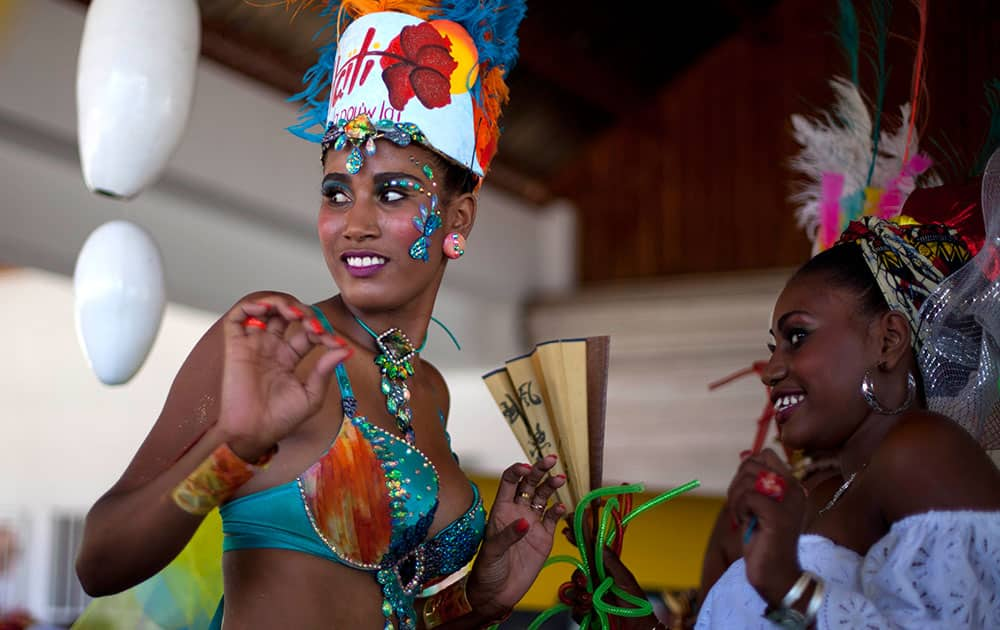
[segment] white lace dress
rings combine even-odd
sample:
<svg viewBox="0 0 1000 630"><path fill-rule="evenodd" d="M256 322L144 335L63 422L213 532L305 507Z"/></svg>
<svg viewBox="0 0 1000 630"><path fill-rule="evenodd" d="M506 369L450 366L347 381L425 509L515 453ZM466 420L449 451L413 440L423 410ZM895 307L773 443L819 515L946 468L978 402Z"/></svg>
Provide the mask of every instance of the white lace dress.
<svg viewBox="0 0 1000 630"><path fill-rule="evenodd" d="M822 577L826 585L826 598L817 616L816 627L820 630L839 629L1000 629L1000 512L948 511L917 514L898 521L863 557L820 536L802 535L799 542L799 562L802 567ZM763 618L765 603L747 581L744 560L740 559L730 566L709 592L699 613L696 630L723 629L770 629L776 627Z"/></svg>

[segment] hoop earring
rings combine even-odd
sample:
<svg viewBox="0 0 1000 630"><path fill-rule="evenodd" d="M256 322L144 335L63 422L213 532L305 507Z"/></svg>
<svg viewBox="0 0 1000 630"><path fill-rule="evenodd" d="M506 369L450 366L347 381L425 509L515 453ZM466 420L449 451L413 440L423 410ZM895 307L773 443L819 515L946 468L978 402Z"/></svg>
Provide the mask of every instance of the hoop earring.
<svg viewBox="0 0 1000 630"><path fill-rule="evenodd" d="M870 370L866 370L861 385L861 393L869 407L877 413L885 415L897 415L907 410L914 402L916 390L916 382L912 372L907 372L907 393L904 402L898 407L894 409L888 409L882 406L877 397L874 391L874 386L871 377Z"/></svg>
<svg viewBox="0 0 1000 630"><path fill-rule="evenodd" d="M458 232L452 232L445 237L443 244L443 253L450 259L459 259L465 252L466 242L464 236Z"/></svg>

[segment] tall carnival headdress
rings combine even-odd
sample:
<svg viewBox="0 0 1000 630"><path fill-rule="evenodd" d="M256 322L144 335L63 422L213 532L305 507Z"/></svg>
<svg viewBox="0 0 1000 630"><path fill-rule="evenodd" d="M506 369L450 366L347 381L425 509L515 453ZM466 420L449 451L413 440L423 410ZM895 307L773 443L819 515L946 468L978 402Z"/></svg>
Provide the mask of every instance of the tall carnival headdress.
<svg viewBox="0 0 1000 630"><path fill-rule="evenodd" d="M365 158L376 151L375 139L385 139L403 147L415 141L482 178L496 152L500 131L499 116L509 94L504 78L517 59L517 28L525 13L525 0L285 0L286 7L297 11L314 8L330 19L318 36L322 41L319 60L304 76L305 89L292 98L303 102L299 123L289 129L298 136L322 143L324 150L347 150L347 171L358 172Z"/></svg>
<svg viewBox="0 0 1000 630"><path fill-rule="evenodd" d="M926 1L919 2L921 32L918 40L910 101L899 106L899 121L892 121L883 111L888 74L886 59L891 4L882 0L873 1L870 23L871 54L867 55L875 75L876 92L871 99L862 94L860 84L861 29L851 0L840 0L839 40L848 66L847 77L833 77L830 82L835 96L834 106L820 117L810 119L800 115L792 115L793 135L802 147L790 164L805 180L791 199L797 204L796 216L812 242L814 254L831 247L850 222L869 215L890 221L899 216L903 203L919 182L927 187L939 184L938 178L929 172L933 162L918 146L917 117L923 105L924 91L924 43L926 27Z"/></svg>
<svg viewBox="0 0 1000 630"><path fill-rule="evenodd" d="M972 180L982 175L982 185L954 183L942 187L940 178L929 171L935 163L917 148L916 116L926 98L924 45L927 25L927 0L916 0L920 27L912 76L911 101L900 107L901 120L896 130L889 130L882 114L887 76L885 58L890 2L874 0L871 14L873 53L869 57L876 74L873 115L858 87L860 30L851 0L840 0L840 41L850 68L850 78L833 78L836 101L830 112L812 120L792 115L794 136L803 147L791 164L807 181L794 196L799 224L807 230L815 254L836 244L857 243L889 307L904 313L910 323L929 409L950 417L969 431L987 451L1000 448L1000 176L1000 81L991 80L986 89L990 125L984 145L963 175Z"/></svg>

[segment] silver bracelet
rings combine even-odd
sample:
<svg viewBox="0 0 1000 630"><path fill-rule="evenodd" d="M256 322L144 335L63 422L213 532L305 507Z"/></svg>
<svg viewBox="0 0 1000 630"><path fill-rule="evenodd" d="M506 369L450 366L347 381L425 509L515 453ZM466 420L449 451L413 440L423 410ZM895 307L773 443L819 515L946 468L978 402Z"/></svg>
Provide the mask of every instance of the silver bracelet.
<svg viewBox="0 0 1000 630"><path fill-rule="evenodd" d="M813 576L815 580L814 590L809 601L806 612L806 622L807 626L813 623L823 603L825 595L825 584L823 580L817 576Z"/></svg>
<svg viewBox="0 0 1000 630"><path fill-rule="evenodd" d="M822 603L824 590L823 581L813 573L804 571L786 594L778 607L765 609L764 618L781 628L789 630L804 630L808 628L814 619ZM810 582L814 584L814 590L804 615L792 606L802 597Z"/></svg>
<svg viewBox="0 0 1000 630"><path fill-rule="evenodd" d="M819 579L812 573L804 570L797 580L784 596L780 605L781 608L791 608L793 604L801 598L807 587L810 581Z"/></svg>

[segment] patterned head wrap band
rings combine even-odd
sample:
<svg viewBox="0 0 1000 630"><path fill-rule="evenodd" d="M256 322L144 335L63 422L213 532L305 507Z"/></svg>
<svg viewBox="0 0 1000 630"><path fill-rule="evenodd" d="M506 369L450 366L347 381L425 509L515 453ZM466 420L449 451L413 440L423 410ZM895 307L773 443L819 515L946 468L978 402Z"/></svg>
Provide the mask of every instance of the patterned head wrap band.
<svg viewBox="0 0 1000 630"><path fill-rule="evenodd" d="M927 332L920 327L920 311L925 302L945 278L956 271L971 259L970 251L956 230L943 224L898 224L875 217L865 217L858 221L851 222L837 244L854 243L860 247L865 261L889 307L905 315L910 324L912 346L919 352Z"/></svg>
<svg viewBox="0 0 1000 630"><path fill-rule="evenodd" d="M899 224L869 216L851 223L837 244L855 244L861 249L864 259L889 307L908 317L929 409L958 421L986 450L1000 450L1000 149L988 162L982 181L981 222L978 210L943 187L910 198L916 203L908 203ZM933 223L917 223L915 217L940 221Z"/></svg>

